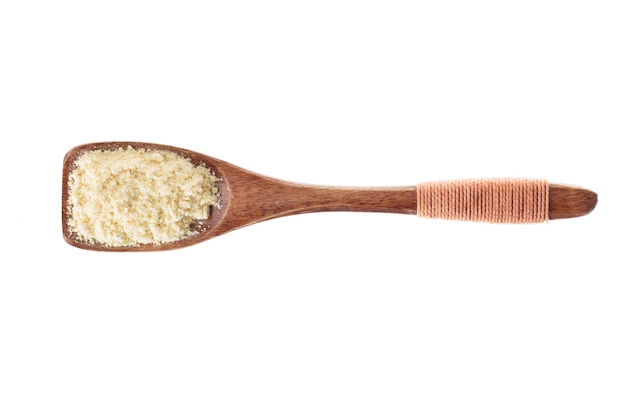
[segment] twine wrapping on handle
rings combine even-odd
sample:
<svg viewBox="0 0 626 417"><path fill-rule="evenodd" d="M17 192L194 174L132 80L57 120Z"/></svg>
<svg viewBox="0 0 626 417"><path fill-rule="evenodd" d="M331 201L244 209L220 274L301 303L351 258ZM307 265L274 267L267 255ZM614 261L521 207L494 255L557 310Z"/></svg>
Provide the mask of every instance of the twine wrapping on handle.
<svg viewBox="0 0 626 417"><path fill-rule="evenodd" d="M488 179L484 180L467 180L430 182L417 184L417 215L423 217L497 223L537 223L549 221L549 186L547 180L525 179Z"/></svg>

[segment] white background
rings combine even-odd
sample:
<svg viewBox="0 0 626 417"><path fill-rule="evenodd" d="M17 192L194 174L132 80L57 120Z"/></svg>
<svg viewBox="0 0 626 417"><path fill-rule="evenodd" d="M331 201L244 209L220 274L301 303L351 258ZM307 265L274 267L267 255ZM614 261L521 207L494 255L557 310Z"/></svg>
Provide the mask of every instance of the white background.
<svg viewBox="0 0 626 417"><path fill-rule="evenodd" d="M243 1L4 1L0 5L0 115L3 253L0 269L0 416L624 416L626 412L626 298L623 143L626 136L626 7L622 1ZM106 140L157 142L192 149L267 175L302 182L338 185L405 185L428 180L474 177L525 176L584 186L599 192L599 206L590 216L529 226L504 226L438 221L391 214L323 213L272 220L182 250L158 253L96 253L67 246L61 235L61 173L63 156L73 145Z"/></svg>

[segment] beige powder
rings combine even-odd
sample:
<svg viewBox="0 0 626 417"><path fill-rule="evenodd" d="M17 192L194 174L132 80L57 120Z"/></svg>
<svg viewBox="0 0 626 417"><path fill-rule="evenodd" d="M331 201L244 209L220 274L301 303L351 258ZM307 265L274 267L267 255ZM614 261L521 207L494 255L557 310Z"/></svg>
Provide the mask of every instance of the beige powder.
<svg viewBox="0 0 626 417"><path fill-rule="evenodd" d="M193 234L190 227L193 221L208 218L210 206L219 206L219 196L216 184L219 179L206 167L195 165L188 159L173 152L126 147L113 150L100 150L84 152L75 162L75 167L69 176L68 222L69 230L82 240L91 243L98 243L113 247L134 246L141 244L161 244L180 240Z"/></svg>

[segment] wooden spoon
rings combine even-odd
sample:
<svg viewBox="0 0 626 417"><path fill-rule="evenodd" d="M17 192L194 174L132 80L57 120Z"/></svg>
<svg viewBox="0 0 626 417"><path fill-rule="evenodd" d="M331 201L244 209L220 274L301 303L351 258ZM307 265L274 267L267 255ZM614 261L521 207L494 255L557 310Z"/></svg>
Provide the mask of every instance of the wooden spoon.
<svg viewBox="0 0 626 417"><path fill-rule="evenodd" d="M266 220L294 214L329 211L379 212L409 214L417 214L418 199L415 186L363 188L333 187L300 184L281 180L254 173L218 159L185 149L165 145L136 142L102 142L82 145L71 149L65 156L63 168L62 211L63 236L69 244L84 249L103 251L150 251L174 249L192 245L242 227ZM135 246L113 247L98 243L90 243L82 240L69 231L67 206L69 195L68 178L75 166L75 162L84 152L96 150L111 150L129 147L175 152L189 159L195 164L208 166L221 181L217 183L220 194L220 208L212 207L208 219L191 224L194 235L174 242L157 245L147 244ZM549 218L577 217L586 214L594 208L597 198L595 193L580 188L550 184Z"/></svg>

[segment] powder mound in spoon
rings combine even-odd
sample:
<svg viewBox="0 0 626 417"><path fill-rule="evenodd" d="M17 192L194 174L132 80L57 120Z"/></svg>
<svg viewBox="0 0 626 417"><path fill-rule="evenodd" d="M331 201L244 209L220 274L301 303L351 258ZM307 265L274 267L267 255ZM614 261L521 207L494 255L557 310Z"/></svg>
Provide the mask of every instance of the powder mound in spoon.
<svg viewBox="0 0 626 417"><path fill-rule="evenodd" d="M101 150L87 151L76 159L74 168L68 176L69 197L67 205L69 230L81 240L91 243L98 243L115 247L170 243L195 234L191 229L192 221L208 219L211 206L219 207L219 193L216 184L219 180L208 168L194 164L188 159L174 152L146 149L137 149L130 147L111 150Z"/></svg>

